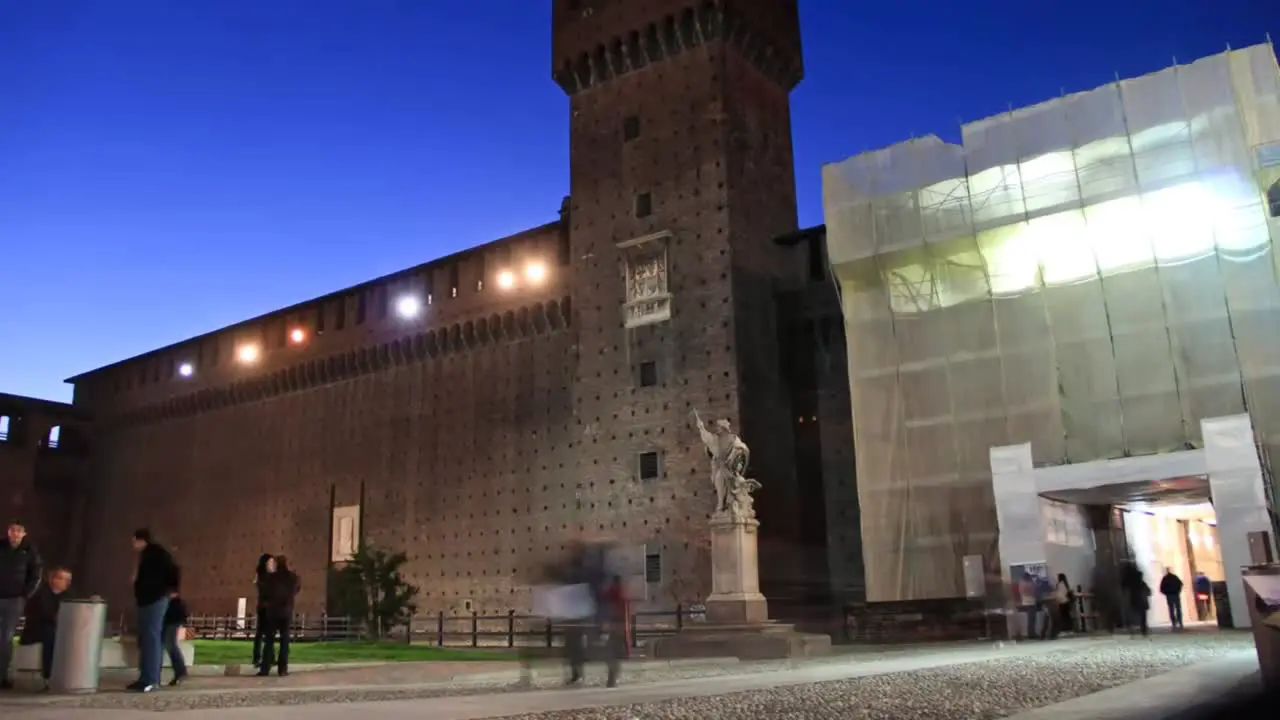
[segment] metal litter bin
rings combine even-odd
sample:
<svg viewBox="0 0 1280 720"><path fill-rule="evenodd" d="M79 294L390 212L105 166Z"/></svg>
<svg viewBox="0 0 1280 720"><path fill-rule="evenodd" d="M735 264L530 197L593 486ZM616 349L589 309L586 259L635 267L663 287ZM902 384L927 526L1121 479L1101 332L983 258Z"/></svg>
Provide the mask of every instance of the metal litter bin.
<svg viewBox="0 0 1280 720"><path fill-rule="evenodd" d="M98 691L100 678L100 659L106 623L106 603L96 600L68 600L62 602L58 615L56 639L51 672L50 685L55 692L71 694L90 694Z"/></svg>

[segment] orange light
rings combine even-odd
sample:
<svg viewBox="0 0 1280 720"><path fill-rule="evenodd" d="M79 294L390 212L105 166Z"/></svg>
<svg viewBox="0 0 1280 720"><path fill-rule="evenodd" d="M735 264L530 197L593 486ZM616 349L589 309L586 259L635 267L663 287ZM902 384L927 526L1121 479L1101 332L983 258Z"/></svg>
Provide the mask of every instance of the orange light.
<svg viewBox="0 0 1280 720"><path fill-rule="evenodd" d="M502 270L497 277L497 281L500 288L505 289L509 289L513 287L515 283L515 274L508 270Z"/></svg>
<svg viewBox="0 0 1280 720"><path fill-rule="evenodd" d="M289 337L291 342L295 344L300 344L306 340L306 334L304 330L300 328L294 328L290 333Z"/></svg>
<svg viewBox="0 0 1280 720"><path fill-rule="evenodd" d="M259 357L260 351L257 345L251 344L247 344L239 347L237 352L237 356L240 361L247 364L255 362Z"/></svg>

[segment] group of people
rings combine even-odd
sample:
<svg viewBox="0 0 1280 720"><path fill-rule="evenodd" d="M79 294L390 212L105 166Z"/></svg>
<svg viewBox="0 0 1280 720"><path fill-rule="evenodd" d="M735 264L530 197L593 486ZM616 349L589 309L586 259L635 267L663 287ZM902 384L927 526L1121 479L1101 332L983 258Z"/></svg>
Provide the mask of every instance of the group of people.
<svg viewBox="0 0 1280 720"><path fill-rule="evenodd" d="M1029 638L1055 639L1065 631L1070 631L1076 627L1075 607L1077 597L1064 572L1058 574L1056 583L1050 583L1047 577L1025 572L1016 584L1018 604L1024 616L1026 625L1025 636Z"/></svg>
<svg viewBox="0 0 1280 720"><path fill-rule="evenodd" d="M612 558L615 548L607 542L580 542L571 544L568 556L562 561L544 568L538 578L540 598L535 596L535 606L541 606L538 611L557 621L564 632L564 658L569 671L567 685L576 685L584 679L586 662L593 656L601 656L607 667L607 687L616 687L619 678L621 661L627 656L630 644L629 609L623 578L614 570ZM536 656L532 649L526 649L522 656L522 665L525 682L531 682L531 662Z"/></svg>
<svg viewBox="0 0 1280 720"><path fill-rule="evenodd" d="M46 690L49 686L58 631L59 610L71 586L72 575L69 569L57 565L46 572L39 552L28 536L24 523L16 519L7 525L7 541L0 549L0 690L12 689L13 641L19 619L23 619L23 630L18 642L22 645L39 645L41 649L41 675ZM137 610L137 641L139 653L139 677L128 689L139 692L152 692L159 687L164 654L168 654L174 673L170 685L178 685L188 676L180 645L183 629L188 619L187 609L179 593L180 572L170 553L152 540L150 531L141 529L134 532L131 543L139 558L133 578L133 592Z"/></svg>
<svg viewBox="0 0 1280 720"><path fill-rule="evenodd" d="M292 624L295 600L300 588L300 581L296 573L290 570L286 556L263 553L259 559L256 569L254 582L257 592L257 601L253 647L253 665L258 668L258 676L268 676L272 667L276 667L279 676L287 676ZM277 639L279 643L278 654L276 646Z"/></svg>
<svg viewBox="0 0 1280 720"><path fill-rule="evenodd" d="M1046 576L1025 572L1015 585L1017 604L1025 619L1027 638L1054 639L1064 632L1077 627L1077 596L1064 573L1058 574L1056 583L1051 583ZM1148 612L1153 591L1137 564L1127 560L1118 569L1118 596L1112 595L1118 604L1109 615L1115 615L1113 626L1121 626L1144 636L1149 636ZM1184 629L1182 599L1183 581L1171 568L1167 568L1156 589L1164 597L1172 629ZM1197 573L1194 583L1197 600L1197 613L1202 620L1208 613L1211 582L1203 573Z"/></svg>

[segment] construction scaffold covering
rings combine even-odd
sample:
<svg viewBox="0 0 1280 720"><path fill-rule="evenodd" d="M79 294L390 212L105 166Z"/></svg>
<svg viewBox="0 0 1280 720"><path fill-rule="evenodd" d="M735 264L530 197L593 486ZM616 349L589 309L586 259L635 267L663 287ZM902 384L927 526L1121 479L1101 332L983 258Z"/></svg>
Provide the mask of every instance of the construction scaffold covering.
<svg viewBox="0 0 1280 720"><path fill-rule="evenodd" d="M981 553L996 570L997 524L991 486L989 448L1030 442L1037 467L1199 447L1200 419L1248 412L1271 457L1280 457L1280 290L1274 242L1280 235L1280 68L1268 44L1225 53L965 125L962 147L931 137L920 138L824 167L824 199L829 257L840 286L846 326L868 600L887 601L964 596L962 557Z"/></svg>

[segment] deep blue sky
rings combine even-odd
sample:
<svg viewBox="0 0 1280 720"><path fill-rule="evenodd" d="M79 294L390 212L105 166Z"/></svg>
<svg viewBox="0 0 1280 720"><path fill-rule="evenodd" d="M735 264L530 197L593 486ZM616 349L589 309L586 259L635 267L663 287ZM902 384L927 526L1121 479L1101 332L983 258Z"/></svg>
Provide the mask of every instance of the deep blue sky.
<svg viewBox="0 0 1280 720"><path fill-rule="evenodd" d="M553 219L568 185L566 99L550 80L548 0L0 0L0 391L69 400L62 378ZM918 0L801 0L808 77L794 95L794 135L802 223L821 223L820 165L925 132L954 135L958 123L1099 84L1212 53L1280 36L1277 0Z"/></svg>

